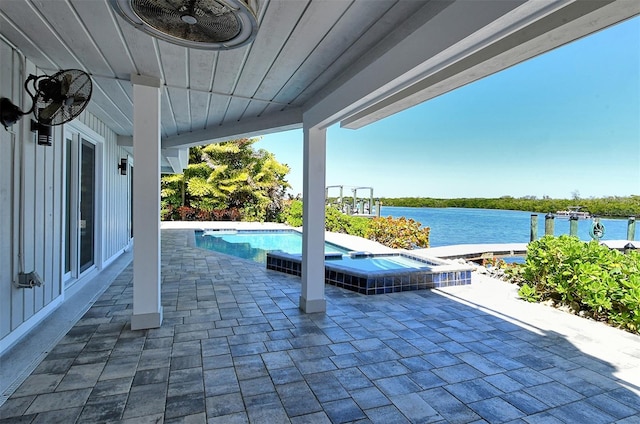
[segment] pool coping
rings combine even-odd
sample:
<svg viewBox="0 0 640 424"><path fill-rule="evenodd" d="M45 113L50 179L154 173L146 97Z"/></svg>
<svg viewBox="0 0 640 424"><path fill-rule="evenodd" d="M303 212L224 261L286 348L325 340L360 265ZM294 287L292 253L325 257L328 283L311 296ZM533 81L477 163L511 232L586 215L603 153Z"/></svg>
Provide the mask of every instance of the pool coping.
<svg viewBox="0 0 640 424"><path fill-rule="evenodd" d="M207 229L218 230L261 230L265 231L278 230L292 230L302 233L302 227L293 227L286 224L278 223L252 222L228 221L161 221L161 229L180 229L203 230ZM398 249L393 249L371 240L356 236L340 233L325 231L325 241L354 251L367 251L373 253L392 253L398 251Z"/></svg>
<svg viewBox="0 0 640 424"><path fill-rule="evenodd" d="M225 235L235 235L239 233L249 234L254 232L267 233L276 233L280 234L287 233L294 233L302 236L302 230L295 228L290 227L286 228L276 228L278 229L263 228L237 229L239 228L212 229L208 228L194 229L194 234L198 235L201 231L203 236L213 236L213 237ZM335 252L329 253L325 256L333 254L347 254L353 251L346 247L325 238L325 246L330 244L332 248L343 251L343 253ZM196 242L195 247L203 248ZM246 259L251 260L251 259L241 257L241 259ZM215 234L206 234L209 232ZM226 252L218 252L222 254Z"/></svg>

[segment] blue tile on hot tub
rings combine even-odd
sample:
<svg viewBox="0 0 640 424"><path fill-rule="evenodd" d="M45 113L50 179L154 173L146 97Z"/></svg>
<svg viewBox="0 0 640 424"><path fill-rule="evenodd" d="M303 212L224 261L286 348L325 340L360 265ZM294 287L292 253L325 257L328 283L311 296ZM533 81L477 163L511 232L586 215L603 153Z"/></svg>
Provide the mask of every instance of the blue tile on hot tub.
<svg viewBox="0 0 640 424"><path fill-rule="evenodd" d="M370 277L366 279L366 288L368 289L375 288L376 284L376 279Z"/></svg>

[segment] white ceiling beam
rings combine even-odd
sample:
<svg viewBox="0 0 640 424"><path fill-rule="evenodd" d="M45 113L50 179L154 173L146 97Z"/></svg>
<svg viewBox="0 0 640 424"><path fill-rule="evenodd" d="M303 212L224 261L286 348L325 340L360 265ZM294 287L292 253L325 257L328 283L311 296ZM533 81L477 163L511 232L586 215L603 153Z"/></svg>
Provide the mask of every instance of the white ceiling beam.
<svg viewBox="0 0 640 424"><path fill-rule="evenodd" d="M634 16L640 14L640 2L618 1L612 2L574 2L509 35L445 68L433 73L420 81L341 121L341 128L357 129L472 82L505 69L519 63Z"/></svg>
<svg viewBox="0 0 640 424"><path fill-rule="evenodd" d="M117 135L117 144L118 146L127 147L132 147L133 145L133 136Z"/></svg>
<svg viewBox="0 0 640 424"><path fill-rule="evenodd" d="M162 155L167 161L170 165L174 173L179 174L187 167L189 158L189 148L182 148L178 149L174 148L167 149L162 149L161 152Z"/></svg>
<svg viewBox="0 0 640 424"><path fill-rule="evenodd" d="M187 167L189 158L189 148L163 148L161 151L161 159L163 166L163 173L182 173L185 168ZM133 155L133 137L129 136L117 135L117 145L124 148L129 154Z"/></svg>
<svg viewBox="0 0 640 424"><path fill-rule="evenodd" d="M378 57L365 67L354 66L358 71L340 84L335 86L325 97L305 108L305 122L313 126L327 127L361 110L374 104L423 78L424 74L430 71L428 64L429 60L461 42L486 27L493 28L492 23L521 6L525 0L511 1L499 1L483 0L470 2L462 0L457 0L442 8L442 2L428 2L421 11L424 15L423 22L413 32L402 39L393 47L381 51ZM554 4L565 3L570 0L557 0L555 1L534 1L533 10L545 9ZM515 21L520 20L533 11L526 11L511 17ZM482 40L474 40L471 47L482 48ZM501 30L494 28L494 37ZM484 40L487 43L493 40Z"/></svg>
<svg viewBox="0 0 640 424"><path fill-rule="evenodd" d="M302 113L301 109L297 108L283 111L260 117L249 119L244 119L231 125L222 125L169 137L162 139L162 148L190 147L224 141L237 138L250 137L262 135L294 129L302 128Z"/></svg>

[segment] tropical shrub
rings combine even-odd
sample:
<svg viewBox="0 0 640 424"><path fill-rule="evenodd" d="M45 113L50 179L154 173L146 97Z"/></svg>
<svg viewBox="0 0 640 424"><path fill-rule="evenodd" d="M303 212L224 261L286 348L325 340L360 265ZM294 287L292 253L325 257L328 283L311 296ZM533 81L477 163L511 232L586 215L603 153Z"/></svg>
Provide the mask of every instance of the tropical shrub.
<svg viewBox="0 0 640 424"><path fill-rule="evenodd" d="M548 236L529 244L525 263L508 271L515 276L516 282L520 285L519 294L523 299L530 301L551 301L555 304L568 307L572 312L591 317L636 333L640 332L640 253L634 251L624 254L593 241L586 243L575 237L564 235L556 238Z"/></svg>
<svg viewBox="0 0 640 424"><path fill-rule="evenodd" d="M341 212L334 207L329 206L325 207L325 231L344 233L370 239L392 248L401 248L405 249L424 248L429 247L429 227L421 227L420 223L411 219L386 217L388 218L368 218L348 215ZM289 225L296 227L302 226L303 205L301 200L292 200L286 209L284 221Z"/></svg>
<svg viewBox="0 0 640 424"><path fill-rule="evenodd" d="M414 220L403 217L395 219L390 216L386 218L372 218L366 233L367 238L392 248L411 249L429 247L429 241L430 227L422 227L421 223Z"/></svg>
<svg viewBox="0 0 640 424"><path fill-rule="evenodd" d="M348 234L361 237L365 237L371 220L369 218L353 216L345 214L333 207L327 206L325 209L325 229L328 231Z"/></svg>
<svg viewBox="0 0 640 424"><path fill-rule="evenodd" d="M182 206L178 208L178 212L181 220L186 221L192 221L196 219L197 215L197 210L193 208L186 206Z"/></svg>
<svg viewBox="0 0 640 424"><path fill-rule="evenodd" d="M291 200L285 208L284 213L283 211L284 222L293 227L301 227L303 223L303 206L302 201L298 200Z"/></svg>

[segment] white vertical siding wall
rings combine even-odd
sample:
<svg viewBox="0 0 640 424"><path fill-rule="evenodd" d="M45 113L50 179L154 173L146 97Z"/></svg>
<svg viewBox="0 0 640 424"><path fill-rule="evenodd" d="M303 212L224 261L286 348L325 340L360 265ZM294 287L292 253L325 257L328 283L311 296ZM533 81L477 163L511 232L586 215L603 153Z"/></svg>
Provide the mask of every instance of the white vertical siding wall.
<svg viewBox="0 0 640 424"><path fill-rule="evenodd" d="M61 295L60 266L60 221L61 197L60 174L63 150L59 142L50 147L38 146L35 140L36 134L30 131L30 116L26 116L7 130L1 128L0 167L3 176L0 183L2 220L2 236L0 240L1 257L0 276L0 337L4 337L17 329L55 299ZM23 110L30 107L31 100L24 97L23 82L26 74L37 73L37 69L9 46L0 41L0 96L9 98ZM31 289L17 289L14 284L20 271L25 272L36 271L44 282L42 286Z"/></svg>
<svg viewBox="0 0 640 424"><path fill-rule="evenodd" d="M53 146L41 146L36 143L36 134L30 131L30 116L26 116L7 130L0 126L0 353L36 324L63 300L62 268L64 231L64 175L63 161L64 155L63 126L53 127ZM102 215L102 234L97 236L101 243L101 257L96 259L98 265L112 260L128 246L129 240L129 176L121 176L117 167L120 157L126 157L127 152L117 145L115 133L89 112L84 112L78 119L103 137L103 174L96 179L103 182L101 208L96 212ZM39 70L9 45L0 39L0 97L7 97L24 110L31 106L31 101L24 92L23 83L29 74L39 74ZM41 286L29 289L16 288L14 284L20 271L27 272L36 271L45 283ZM20 250L21 238L24 244Z"/></svg>
<svg viewBox="0 0 640 424"><path fill-rule="evenodd" d="M12 329L12 310L11 306L13 299L12 281L14 270L14 254L17 241L13 218L14 212L14 188L19 167L14 161L18 136L16 135L17 127L15 126L8 131L0 126L0 339L10 333ZM7 44L0 42L0 96L9 98L15 102L20 100L20 86L13 69L20 67L19 57Z"/></svg>

